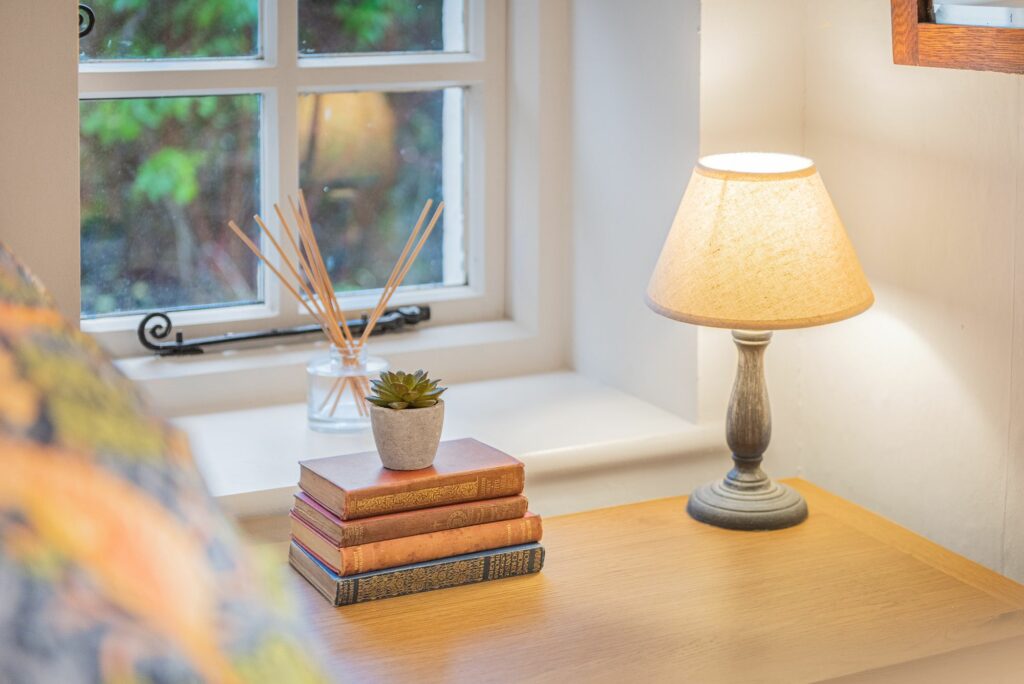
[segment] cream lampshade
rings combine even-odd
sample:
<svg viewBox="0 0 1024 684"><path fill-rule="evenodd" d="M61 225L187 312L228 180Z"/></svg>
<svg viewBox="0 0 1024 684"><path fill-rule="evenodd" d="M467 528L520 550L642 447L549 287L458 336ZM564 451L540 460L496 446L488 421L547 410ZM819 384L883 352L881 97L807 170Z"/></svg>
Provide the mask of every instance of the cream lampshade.
<svg viewBox="0 0 1024 684"><path fill-rule="evenodd" d="M692 495L687 508L696 519L721 526L742 529L770 529L797 524L807 516L806 504L794 490L769 480L759 466L770 437L770 413L763 372L763 354L773 330L813 326L841 320L865 311L875 300L846 232L817 170L809 159L783 154L744 153L708 156L699 161L685 193L647 289L647 303L657 313L676 320L706 326L732 328L740 359L727 419L727 440L733 452L735 467L724 480L700 487Z"/></svg>

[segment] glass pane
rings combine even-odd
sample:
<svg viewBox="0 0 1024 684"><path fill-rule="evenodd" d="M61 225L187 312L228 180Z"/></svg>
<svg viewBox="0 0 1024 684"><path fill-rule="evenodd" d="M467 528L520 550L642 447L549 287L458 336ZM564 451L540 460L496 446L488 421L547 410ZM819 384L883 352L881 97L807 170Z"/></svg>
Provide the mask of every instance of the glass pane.
<svg viewBox="0 0 1024 684"><path fill-rule="evenodd" d="M300 181L307 194L314 226L328 270L338 291L382 288L426 200L444 200L447 205L443 216L407 276L404 285L458 285L466 282L462 221L462 88L411 92L351 92L300 95L299 118L301 162Z"/></svg>
<svg viewBox="0 0 1024 684"><path fill-rule="evenodd" d="M1024 0L952 0L948 2L934 2L935 23L946 24L1002 27L1007 28L1024 28Z"/></svg>
<svg viewBox="0 0 1024 684"><path fill-rule="evenodd" d="M259 95L222 96L86 100L81 101L81 306L83 316L254 302L260 298L256 259L225 225L233 218L248 230L255 231L250 218L259 207Z"/></svg>
<svg viewBox="0 0 1024 684"><path fill-rule="evenodd" d="M254 56L259 53L258 29L260 0L181 0L167 1L145 0L92 0L89 4L96 14L95 29L80 41L80 61L138 59L207 58Z"/></svg>
<svg viewBox="0 0 1024 684"><path fill-rule="evenodd" d="M465 50L464 11L462 0L299 0L299 50L301 54L387 53L392 52L457 52Z"/></svg>

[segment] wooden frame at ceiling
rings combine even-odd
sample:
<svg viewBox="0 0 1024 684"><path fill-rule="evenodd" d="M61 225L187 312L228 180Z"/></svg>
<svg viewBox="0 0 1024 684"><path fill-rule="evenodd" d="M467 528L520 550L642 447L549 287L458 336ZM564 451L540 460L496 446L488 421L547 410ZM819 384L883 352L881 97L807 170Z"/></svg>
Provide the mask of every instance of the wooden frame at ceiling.
<svg viewBox="0 0 1024 684"><path fill-rule="evenodd" d="M1024 73L1024 29L935 24L931 0L891 0L893 51L894 64Z"/></svg>

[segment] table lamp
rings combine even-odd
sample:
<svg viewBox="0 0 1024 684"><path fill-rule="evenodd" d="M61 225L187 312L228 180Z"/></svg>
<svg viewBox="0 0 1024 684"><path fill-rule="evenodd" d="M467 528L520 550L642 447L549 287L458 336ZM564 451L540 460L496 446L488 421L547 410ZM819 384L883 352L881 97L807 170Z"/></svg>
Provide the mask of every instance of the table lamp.
<svg viewBox="0 0 1024 684"><path fill-rule="evenodd" d="M798 156L762 153L708 155L697 163L646 291L647 304L657 313L682 322L730 329L738 351L738 366L727 414L726 437L735 465L723 480L698 487L690 496L687 510L694 519L720 527L747 530L778 529L798 524L807 517L807 505L797 491L769 479L760 466L770 439L771 418L764 372L764 353L774 330L807 327L843 320L866 310L875 299L829 195L812 161Z"/></svg>

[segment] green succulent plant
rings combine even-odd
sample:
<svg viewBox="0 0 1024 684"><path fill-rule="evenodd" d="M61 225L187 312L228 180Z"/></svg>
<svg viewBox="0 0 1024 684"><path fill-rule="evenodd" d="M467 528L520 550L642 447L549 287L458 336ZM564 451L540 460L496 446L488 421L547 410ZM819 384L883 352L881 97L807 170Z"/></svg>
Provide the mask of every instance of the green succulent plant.
<svg viewBox="0 0 1024 684"><path fill-rule="evenodd" d="M410 408L427 408L437 404L440 396L447 388L438 386L439 380L429 380L426 371L420 370L413 373L383 371L378 379L371 381L373 393L365 398L376 406L398 410Z"/></svg>

